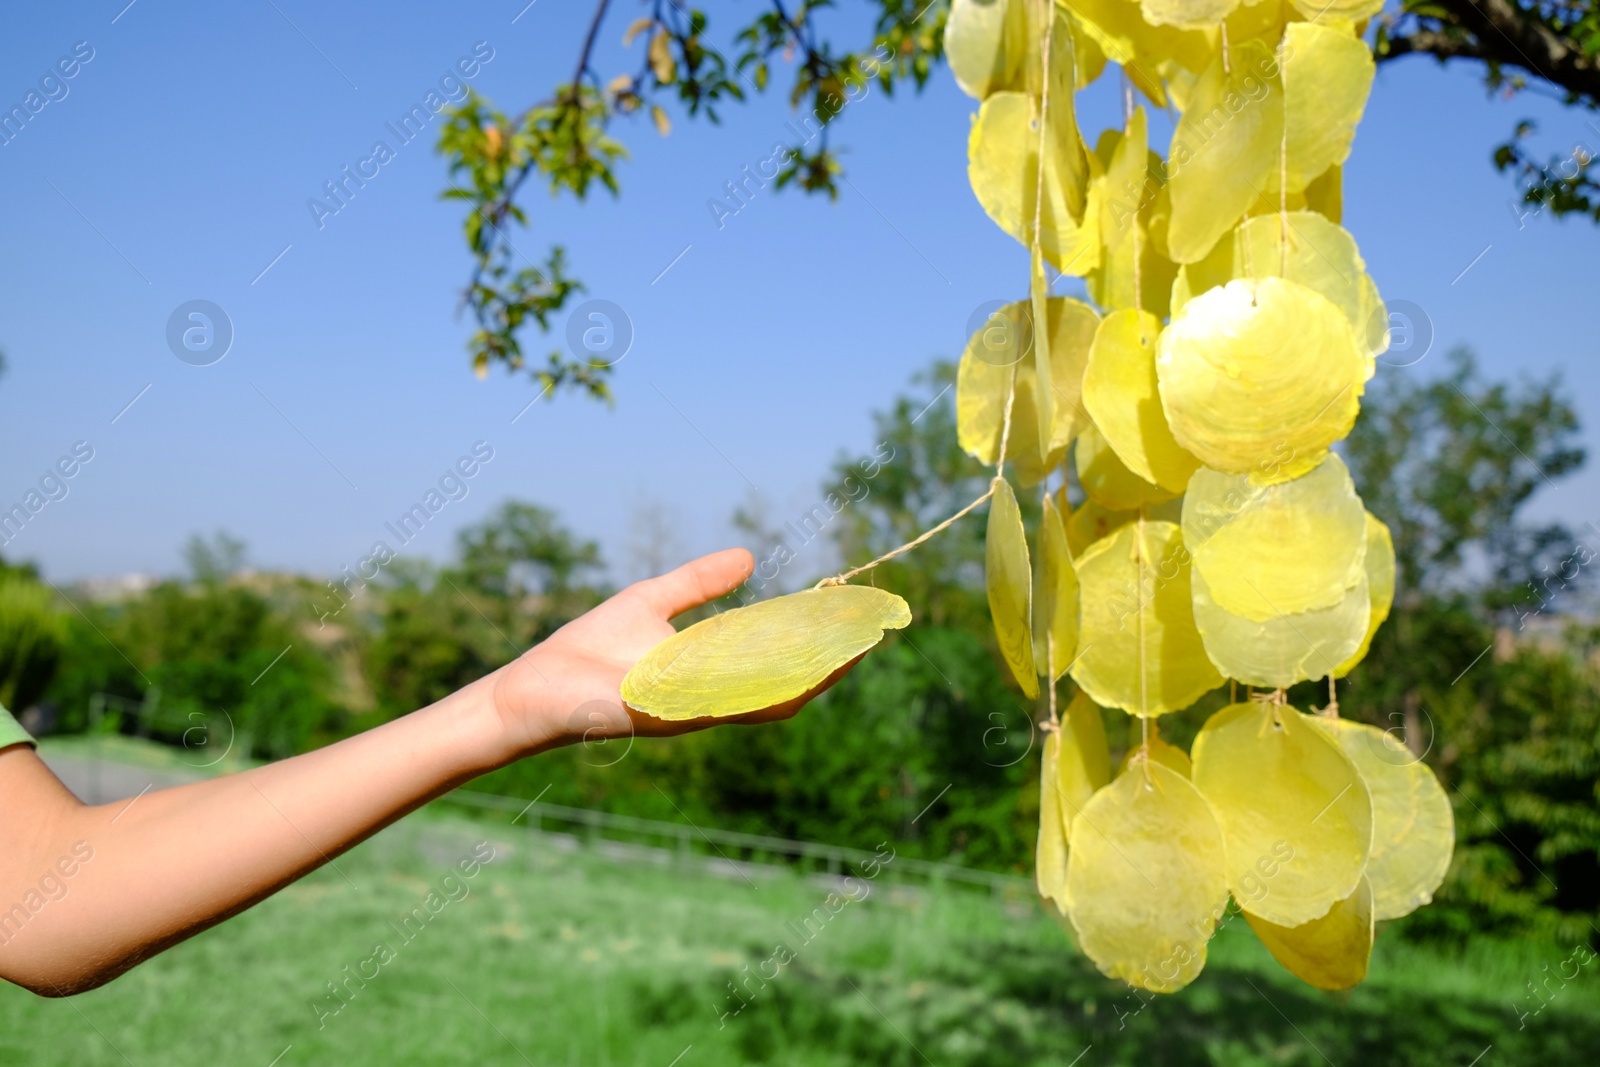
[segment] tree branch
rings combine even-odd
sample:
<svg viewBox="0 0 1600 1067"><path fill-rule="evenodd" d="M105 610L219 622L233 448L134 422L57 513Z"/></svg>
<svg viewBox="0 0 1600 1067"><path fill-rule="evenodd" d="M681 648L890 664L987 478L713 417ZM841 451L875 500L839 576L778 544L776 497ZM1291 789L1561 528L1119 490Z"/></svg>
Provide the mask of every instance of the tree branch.
<svg viewBox="0 0 1600 1067"><path fill-rule="evenodd" d="M1578 97L1586 97L1591 105L1600 100L1600 57L1586 53L1578 41L1563 31L1565 27L1546 17L1537 6L1525 8L1512 0L1434 0L1433 11L1443 12L1418 15L1414 29L1384 40L1377 58L1381 61L1412 54L1430 54L1441 61L1462 58L1518 69Z"/></svg>

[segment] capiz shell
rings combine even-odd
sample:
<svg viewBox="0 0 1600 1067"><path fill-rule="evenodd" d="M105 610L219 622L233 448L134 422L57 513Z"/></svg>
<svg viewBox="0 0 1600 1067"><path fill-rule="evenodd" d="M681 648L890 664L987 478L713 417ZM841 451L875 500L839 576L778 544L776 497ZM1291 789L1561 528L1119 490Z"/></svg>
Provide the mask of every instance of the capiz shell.
<svg viewBox="0 0 1600 1067"><path fill-rule="evenodd" d="M904 628L912 618L906 601L894 594L868 586L836 585L803 591L723 612L675 634L646 653L622 681L621 696L631 706L658 719L673 720L728 716L762 710L802 696L881 641L884 630Z"/></svg>

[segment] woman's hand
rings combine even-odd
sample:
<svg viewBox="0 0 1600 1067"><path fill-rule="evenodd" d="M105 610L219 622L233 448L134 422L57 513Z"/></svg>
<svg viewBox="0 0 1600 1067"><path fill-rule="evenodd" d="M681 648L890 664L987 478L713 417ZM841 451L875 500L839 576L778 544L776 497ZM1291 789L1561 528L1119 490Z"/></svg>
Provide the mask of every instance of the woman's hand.
<svg viewBox="0 0 1600 1067"><path fill-rule="evenodd" d="M729 722L754 723L787 718L840 677L848 666L802 697L771 708L739 716L666 722L625 706L619 688L627 672L649 650L675 632L671 618L727 594L748 578L753 568L753 557L744 549L729 549L701 557L667 574L632 585L569 624L494 675L493 702L507 739L509 760L577 742L632 736L670 736Z"/></svg>

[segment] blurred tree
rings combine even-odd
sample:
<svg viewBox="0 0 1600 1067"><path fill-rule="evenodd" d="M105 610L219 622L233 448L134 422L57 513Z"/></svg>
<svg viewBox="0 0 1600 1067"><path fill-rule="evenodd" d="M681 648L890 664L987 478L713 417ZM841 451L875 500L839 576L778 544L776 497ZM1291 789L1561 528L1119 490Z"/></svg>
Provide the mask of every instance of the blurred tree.
<svg viewBox="0 0 1600 1067"><path fill-rule="evenodd" d="M1426 596L1468 590L1493 611L1506 612L1520 604L1541 602L1531 588L1572 552L1578 538L1561 523L1530 525L1520 517L1533 494L1583 466L1577 411L1558 378L1514 384L1484 382L1471 351L1459 347L1449 353L1443 374L1429 379L1413 373L1391 373L1363 397L1361 417L1343 449L1368 509L1391 526L1402 580L1400 588L1413 605Z"/></svg>
<svg viewBox="0 0 1600 1067"><path fill-rule="evenodd" d="M1534 494L1582 467L1577 411L1557 378L1511 384L1483 380L1470 353L1458 348L1437 378L1395 373L1368 394L1344 451L1367 507L1392 528L1399 568L1395 610L1340 698L1344 712L1392 731L1435 768L1450 793L1457 821L1458 855L1436 905L1409 919L1407 928L1423 935L1465 936L1474 931L1531 932L1576 940L1600 917L1600 688L1595 633L1567 626L1564 636L1558 614L1578 607L1574 598L1557 599L1587 584L1600 537L1576 534L1559 523L1530 523L1523 515Z"/></svg>
<svg viewBox="0 0 1600 1067"><path fill-rule="evenodd" d="M213 584L227 580L243 569L246 557L246 543L219 529L209 540L198 534L193 534L183 548L183 556L194 580L204 584Z"/></svg>
<svg viewBox="0 0 1600 1067"><path fill-rule="evenodd" d="M57 668L65 631L64 620L57 607L52 591L36 580L30 567L10 567L0 560L0 705L19 713L32 706L46 690Z"/></svg>
<svg viewBox="0 0 1600 1067"><path fill-rule="evenodd" d="M141 703L144 718L118 722L120 730L144 732L178 744L232 746L236 755L278 758L302 751L337 731L344 712L332 695L336 687L334 667L312 636L308 610L277 607L258 585L235 574L245 558L245 545L223 532L209 539L192 537L184 551L193 573L192 581L166 580L146 590L99 601L83 601L68 621L61 673L49 693L60 707L64 729L84 729L88 706L97 693Z"/></svg>
<svg viewBox="0 0 1600 1067"><path fill-rule="evenodd" d="M875 437L889 447L889 457L867 483L870 493L844 510L834 527L836 544L847 565L859 565L911 540L964 507L985 491L993 473L961 449L957 436L954 395L955 365L943 360L913 379L913 393L897 397L888 410L873 414ZM919 617L935 625L959 627L977 634L988 634L988 612L983 580L985 524L981 513L953 525L910 553L880 566L874 573L879 584L895 589L916 605ZM834 465L834 485L862 475L857 463L841 459ZM1031 519L1036 508L1024 514Z"/></svg>
<svg viewBox="0 0 1600 1067"><path fill-rule="evenodd" d="M549 510L525 502L507 501L482 521L464 528L457 536L457 561L443 569L418 561L399 560L387 567L374 632L367 649L368 674L385 715L401 714L435 701L510 660L601 600L605 591L595 583L603 565L596 543L574 537Z"/></svg>

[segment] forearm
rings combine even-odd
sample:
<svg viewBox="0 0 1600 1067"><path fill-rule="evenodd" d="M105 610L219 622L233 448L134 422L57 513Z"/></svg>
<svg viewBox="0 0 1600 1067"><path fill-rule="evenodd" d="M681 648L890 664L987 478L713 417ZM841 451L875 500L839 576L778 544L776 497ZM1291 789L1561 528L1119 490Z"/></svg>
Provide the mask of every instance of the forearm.
<svg viewBox="0 0 1600 1067"><path fill-rule="evenodd" d="M792 714L810 695L763 711L723 720L660 722L623 706L619 690L626 673L643 653L673 633L671 617L729 592L751 573L752 559L741 549L705 556L670 573L623 590L507 665L428 708L315 752L240 774L147 794L112 805L89 807L78 802L27 747L0 750L0 977L47 995L65 995L106 982L147 957L249 907L450 788L515 759L587 738L672 734L700 728L711 721L764 721Z"/></svg>
<svg viewBox="0 0 1600 1067"><path fill-rule="evenodd" d="M420 805L510 759L490 696L496 676L492 674L439 703L323 749L242 773L150 793L111 805L82 806L61 790L45 818L20 835L14 822L5 832L0 875L0 976L44 994L73 992L105 982L149 956L242 910L325 863ZM54 782L26 781L49 772L41 766L5 776L7 791L60 789ZM26 750L12 750L2 757L11 766L37 758ZM36 795L16 805L1 791L4 807L40 809Z"/></svg>

